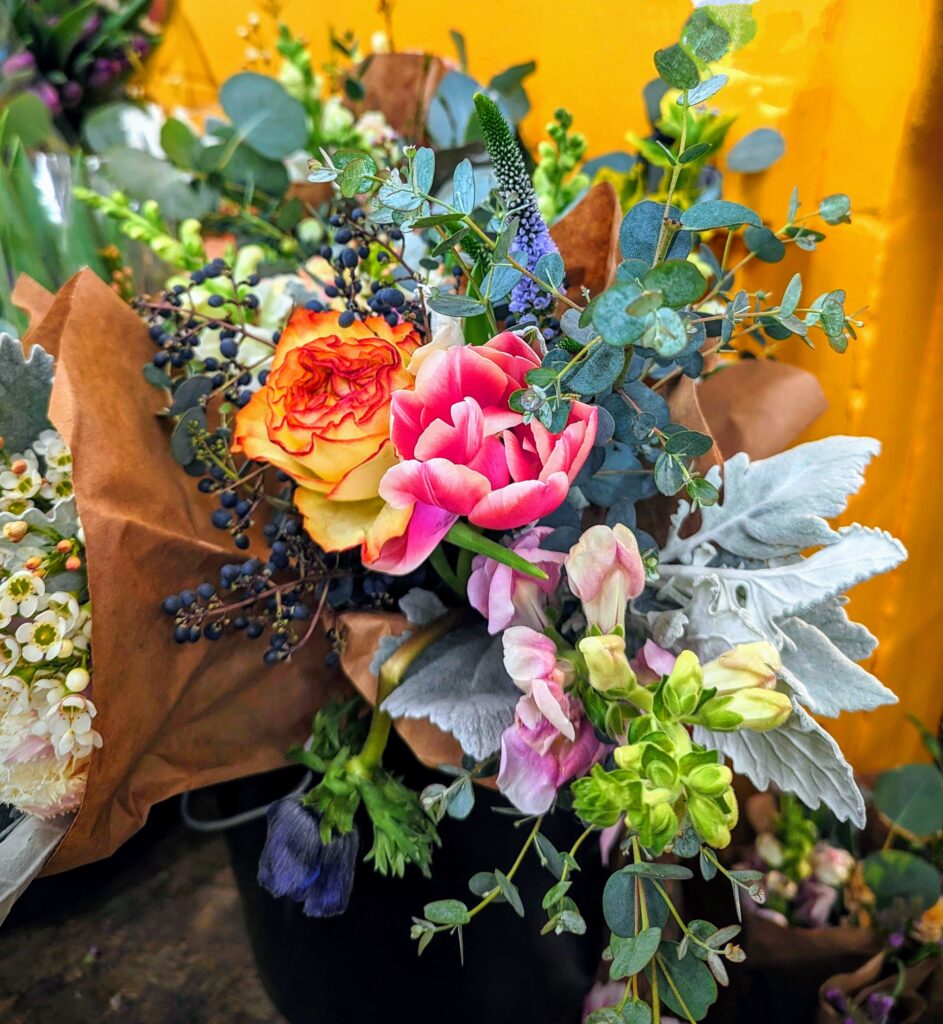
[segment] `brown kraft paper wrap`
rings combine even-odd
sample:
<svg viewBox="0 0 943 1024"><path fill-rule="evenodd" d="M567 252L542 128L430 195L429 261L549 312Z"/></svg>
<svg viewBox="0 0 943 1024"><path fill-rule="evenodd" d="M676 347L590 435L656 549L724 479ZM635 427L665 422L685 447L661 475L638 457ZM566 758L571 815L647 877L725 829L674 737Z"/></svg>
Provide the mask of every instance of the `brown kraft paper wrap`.
<svg viewBox="0 0 943 1024"><path fill-rule="evenodd" d="M140 369L149 356L147 330L135 313L91 271L82 271L50 301L33 285L19 285L16 300L35 315L24 344L42 346L58 360L49 416L73 451L77 501L86 536L87 569L93 612L93 687L104 748L91 758L86 796L74 822L46 871L62 871L109 855L144 823L151 805L186 790L283 765L287 748L307 736L312 713L333 690L345 687L342 677L323 670L327 639L318 632L298 658L273 668L262 664L261 651L241 637L225 637L214 643L174 644L170 619L161 610L162 597L204 579L215 581L223 564L241 556L210 523L211 505L171 456L166 425L158 416L166 396L146 383Z"/></svg>

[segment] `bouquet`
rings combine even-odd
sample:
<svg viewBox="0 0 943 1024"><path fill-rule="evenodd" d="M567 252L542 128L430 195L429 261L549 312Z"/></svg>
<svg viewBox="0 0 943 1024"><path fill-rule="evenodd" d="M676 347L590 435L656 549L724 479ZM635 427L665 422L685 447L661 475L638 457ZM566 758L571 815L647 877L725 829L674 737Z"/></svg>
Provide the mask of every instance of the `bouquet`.
<svg viewBox="0 0 943 1024"><path fill-rule="evenodd" d="M148 470L133 477L159 507L134 504L138 536L170 538L159 567L166 637L181 646L169 683L205 741L221 705L258 720L268 765L272 737L317 707L309 737L289 750L315 777L306 793L272 804L259 882L319 918L345 912L361 856L382 874L434 873L442 818L467 818L480 782L506 797L522 839L513 863L483 863L465 893L417 907L411 931L420 952L447 934L469 944L480 913L528 913L514 879L528 856L546 867L545 932L581 936L587 923L572 893L573 875L599 840L618 848L617 866L602 892L609 977L622 986L614 1005L593 1012L592 1021L702 1020L743 952L736 941L741 900L764 901L763 872L728 868L719 855L739 817L733 771L862 826L865 803L839 747L815 718L892 703L895 696L861 666L876 640L847 616L845 591L903 560L903 546L879 529L833 525L879 447L869 438L831 437L782 452L820 407L817 389L770 358L791 338L843 352L861 326L840 288L807 298L798 272L777 295L739 287L736 274L752 261L779 262L789 245L810 252L852 214L847 195L827 195L805 213L794 191L775 231L751 208L723 199L686 173L715 147L705 110L727 81L711 67L751 37L750 9L740 5L696 9L676 43L655 53L659 109L677 130L653 141L642 186L620 198L611 180L599 182L551 228L543 217L569 202L549 152L542 153L542 205L503 96L443 77L435 96L450 98L456 140L481 139L478 160L433 145L323 147L311 164L310 183L334 188L316 248L282 248L283 258L303 254L288 316L262 324L266 265L209 253L191 223L175 239L149 207L143 221L190 264L158 294L135 300L152 346L147 407L173 423L168 452L151 450L162 431L120 399ZM83 304L96 290L81 278L47 312L40 335L64 331L59 360L90 349ZM731 887L730 918L686 921L676 891L696 870ZM444 768L442 780L417 792L383 764L394 725L425 763ZM737 445L743 409L785 386L802 398L766 418L759 436ZM58 856L89 839L93 822L113 816L108 787L94 794L91 778L86 803ZM110 521L102 465L83 502L94 591L96 515ZM568 849L556 849L544 830L550 814L575 817L579 836ZM79 439L101 438L109 422L74 394ZM166 774L155 787L140 757L122 792L166 793ZM318 692L259 685L257 662ZM96 648L96 687L101 684L114 622ZM224 777L221 760L170 785ZM771 157L766 135L747 147L754 168ZM129 752L106 749L98 762L109 776ZM264 149L268 119L238 143ZM114 215L146 233L128 201ZM556 145L569 156L565 118L557 118ZM242 89L267 109L268 85ZM167 725L154 731L155 748L169 742ZM109 312L111 329L131 313ZM250 659L237 637L261 650ZM240 220L258 216L246 200Z"/></svg>
<svg viewBox="0 0 943 1024"><path fill-rule="evenodd" d="M5 805L7 817L3 850L13 875L4 873L0 913L3 917L23 886L41 867L83 799L90 756L103 742L93 723L98 710L91 698L90 652L91 618L84 567L84 537L75 504L71 452L47 420L52 359L38 349L26 360L20 344L8 335L0 335L0 377L4 399L0 423L0 732L0 805Z"/></svg>
<svg viewBox="0 0 943 1024"><path fill-rule="evenodd" d="M863 800L837 747L811 715L886 704L894 696L855 664L874 644L841 608L846 588L902 559L900 544L878 530L829 527L877 447L868 440L831 437L755 463L738 454L722 465L691 385L748 338L775 344L816 333L841 352L857 328L838 289L803 305L798 274L778 300L733 290L727 254L736 239L750 258L776 258L788 242L811 249L823 234L807 223L838 224L850 215L846 196L830 196L802 217L794 194L783 229L772 231L748 207L705 197L682 210L671 202L688 154L688 114L724 84L703 70L730 49L747 24L741 7L696 11L677 44L656 54L656 65L681 113L665 202L635 203L619 227L620 264L599 292L566 289L568 266L545 223L513 131L495 100L478 92L474 109L495 177L485 196L467 159L437 191L434 149L406 147L402 166L384 167L366 150L323 151L310 178L335 185L329 279L264 343L250 325L259 281L216 259L143 306L175 412L174 453L217 501L211 522L243 550L260 520L269 553L243 560L164 599L179 644L217 640L230 630L265 639L264 663L291 660L324 619L342 664L358 616L398 608L404 616L374 654L375 707L368 722L349 700L318 712L310 741L293 753L319 780L304 796L274 804L259 879L273 894L294 898L314 917L344 912L361 846L359 814L370 824L368 858L383 874L433 868L437 819L468 815L477 780L490 777L522 817L522 850L514 864L485 870L470 881L477 903L455 898L429 903L412 923L419 950L444 933L459 933L499 898L524 913L513 876L532 848L548 867L547 932L581 932L586 924L568 892L581 849L592 834L618 828L628 864L611 877L602 899L610 930L610 977L626 980L613 1018L662 1008L701 1020L740 953L735 926L683 921L667 884L692 872L659 856L693 857L707 876L723 873L734 895L763 900L761 872L728 870L717 857L738 817L728 760L762 787L774 782L816 807L824 800L838 817L863 824ZM457 740L464 756L445 782L415 794L382 766L391 723L421 719ZM540 830L545 814L574 813L585 829L570 851L556 851ZM703 244L691 259L696 237L722 232L724 255ZM417 232L426 246L417 268L406 251ZM211 290L205 313L193 301L193 289ZM663 503L682 493L669 520Z"/></svg>

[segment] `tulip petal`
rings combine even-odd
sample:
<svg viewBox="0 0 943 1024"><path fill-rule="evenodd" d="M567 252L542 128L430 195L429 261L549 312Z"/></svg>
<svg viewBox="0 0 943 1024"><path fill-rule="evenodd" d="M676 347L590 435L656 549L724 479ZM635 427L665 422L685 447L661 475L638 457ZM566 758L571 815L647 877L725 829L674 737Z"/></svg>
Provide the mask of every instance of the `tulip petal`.
<svg viewBox="0 0 943 1024"><path fill-rule="evenodd" d="M447 420L452 406L470 396L474 397L485 414L491 412L506 415L508 411L506 399L513 388L501 368L482 356L478 348L466 347L453 347L431 357L424 363L416 379L416 392L423 400L423 423L427 424L436 419Z"/></svg>
<svg viewBox="0 0 943 1024"><path fill-rule="evenodd" d="M437 419L427 426L416 442L413 458L424 462L436 458L443 458L458 464L469 464L480 450L484 441L483 414L475 398L466 397L463 401L453 404L448 420Z"/></svg>
<svg viewBox="0 0 943 1024"><path fill-rule="evenodd" d="M427 462L411 461L400 463L388 470L380 484L380 495L395 507L405 507L414 503L433 505L457 516L467 515L490 491L490 483L486 477L462 465L457 465L446 459L436 458Z"/></svg>
<svg viewBox="0 0 943 1024"><path fill-rule="evenodd" d="M569 480L564 472L556 472L543 481L535 480L515 482L484 495L467 514L470 522L485 529L511 529L523 526L543 517L558 508L566 498L569 488Z"/></svg>
<svg viewBox="0 0 943 1024"><path fill-rule="evenodd" d="M364 565L375 571L401 575L409 573L427 559L454 523L458 517L433 506L417 503L412 510L408 526L403 535L390 539L373 555L366 548L363 554Z"/></svg>

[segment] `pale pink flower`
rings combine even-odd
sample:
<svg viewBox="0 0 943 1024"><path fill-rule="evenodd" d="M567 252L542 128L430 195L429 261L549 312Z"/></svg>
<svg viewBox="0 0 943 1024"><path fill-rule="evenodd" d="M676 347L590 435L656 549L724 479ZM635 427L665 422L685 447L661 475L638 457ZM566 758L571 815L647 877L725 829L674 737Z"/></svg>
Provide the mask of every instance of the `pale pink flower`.
<svg viewBox="0 0 943 1024"><path fill-rule="evenodd" d="M537 729L543 719L552 724L555 730L571 740L575 738L574 726L570 719L568 700L564 692L569 664L558 660L556 645L552 639L527 626L513 626L506 630L502 637L505 667L512 680L525 693L517 705L517 715L528 728Z"/></svg>
<svg viewBox="0 0 943 1024"><path fill-rule="evenodd" d="M843 849L831 846L824 842L820 842L815 845L811 858L811 864L814 875L821 882L836 887L842 886L848 881L855 866L855 860L851 853Z"/></svg>
<svg viewBox="0 0 943 1024"><path fill-rule="evenodd" d="M651 640L647 640L632 660L631 664L640 683L644 685L658 681L663 676L670 675L677 659L675 655L659 646Z"/></svg>
<svg viewBox="0 0 943 1024"><path fill-rule="evenodd" d="M511 626L524 625L540 631L549 623L545 611L549 597L558 588L564 553L544 550L539 547L540 541L554 531L549 527L538 527L527 531L508 545L510 549L544 571L548 578L539 580L480 554L472 562L472 571L468 584L468 597L472 606L488 619L488 632L496 635Z"/></svg>
<svg viewBox="0 0 943 1024"><path fill-rule="evenodd" d="M617 626L623 627L628 602L640 594L645 584L645 572L634 534L623 523L612 527L598 525L587 529L570 551L565 562L570 588L581 601L588 624L597 626L604 633L611 633Z"/></svg>
<svg viewBox="0 0 943 1024"><path fill-rule="evenodd" d="M497 780L498 788L518 809L527 814L542 814L550 809L560 787L573 778L583 775L597 762L605 757L608 747L599 741L592 725L582 712L579 701L566 697L567 712L574 738L568 739L548 719L540 719L535 727L527 726L518 713L514 725L506 729L502 737L500 770Z"/></svg>

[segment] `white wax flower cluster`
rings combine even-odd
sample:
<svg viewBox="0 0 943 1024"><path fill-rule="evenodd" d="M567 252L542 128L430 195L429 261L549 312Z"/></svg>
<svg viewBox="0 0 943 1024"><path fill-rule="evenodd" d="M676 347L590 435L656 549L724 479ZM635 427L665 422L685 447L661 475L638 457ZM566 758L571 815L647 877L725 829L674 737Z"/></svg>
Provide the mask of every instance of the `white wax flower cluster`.
<svg viewBox="0 0 943 1024"><path fill-rule="evenodd" d="M90 754L103 743L92 723L98 712L91 698L90 651L91 626L90 607L85 597L84 538L74 504L71 452L56 431L46 429L28 450L10 454L0 448L0 652L0 802L45 819L77 810L83 796Z"/></svg>

